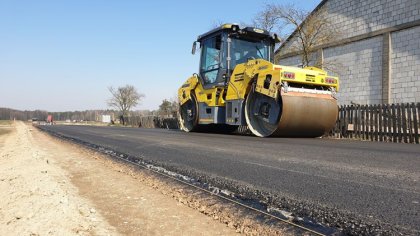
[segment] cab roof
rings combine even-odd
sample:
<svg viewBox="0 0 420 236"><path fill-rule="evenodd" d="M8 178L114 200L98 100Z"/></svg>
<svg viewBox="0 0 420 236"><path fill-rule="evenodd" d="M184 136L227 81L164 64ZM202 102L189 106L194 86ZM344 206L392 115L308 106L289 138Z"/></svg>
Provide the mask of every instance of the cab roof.
<svg viewBox="0 0 420 236"><path fill-rule="evenodd" d="M260 39L266 39L273 38L273 36L269 32L265 30L252 27L246 27L242 28L237 24L232 24L228 23L230 24L224 24L210 31L198 36L197 41L200 42L209 37L217 33L225 31L227 32L238 33L239 35L243 35L249 37Z"/></svg>

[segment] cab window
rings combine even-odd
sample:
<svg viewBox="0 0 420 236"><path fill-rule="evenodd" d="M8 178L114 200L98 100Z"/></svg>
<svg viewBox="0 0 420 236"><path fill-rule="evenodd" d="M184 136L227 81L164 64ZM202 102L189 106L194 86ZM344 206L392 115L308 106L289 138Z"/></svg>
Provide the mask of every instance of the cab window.
<svg viewBox="0 0 420 236"><path fill-rule="evenodd" d="M222 44L221 35L216 36L205 40L202 44L202 55L200 69L200 73L203 79L205 84L210 84L216 82L218 77L219 68L222 67L222 52L221 54Z"/></svg>
<svg viewBox="0 0 420 236"><path fill-rule="evenodd" d="M269 43L263 41L259 42L260 41L256 42L239 39L233 39L232 42L232 47L231 54L232 60L231 64L233 69L237 64L239 64L244 63L251 59L263 59L268 61L272 60L269 58L270 52L269 54L270 47Z"/></svg>

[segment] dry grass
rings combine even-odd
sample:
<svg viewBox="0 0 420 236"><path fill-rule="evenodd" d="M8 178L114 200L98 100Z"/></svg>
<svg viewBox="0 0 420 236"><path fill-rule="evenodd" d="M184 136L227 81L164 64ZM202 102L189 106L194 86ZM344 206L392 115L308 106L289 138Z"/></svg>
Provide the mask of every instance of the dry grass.
<svg viewBox="0 0 420 236"><path fill-rule="evenodd" d="M12 128L13 121L9 120L0 120L0 135L3 135L8 133L11 132Z"/></svg>
<svg viewBox="0 0 420 236"><path fill-rule="evenodd" d="M0 128L0 135L3 135L8 133L12 131L9 129Z"/></svg>
<svg viewBox="0 0 420 236"><path fill-rule="evenodd" d="M8 120L0 120L0 126L11 126L13 122L14 121Z"/></svg>

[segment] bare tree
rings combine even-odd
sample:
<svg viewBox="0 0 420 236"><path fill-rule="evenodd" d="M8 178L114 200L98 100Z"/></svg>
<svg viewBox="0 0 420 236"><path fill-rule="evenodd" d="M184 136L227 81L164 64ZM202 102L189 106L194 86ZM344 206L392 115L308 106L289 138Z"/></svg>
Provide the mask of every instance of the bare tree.
<svg viewBox="0 0 420 236"><path fill-rule="evenodd" d="M179 106L178 96L176 94L175 96L168 100L169 99L164 99L159 107L158 114L161 115L168 116L172 115L176 116L177 112L178 112Z"/></svg>
<svg viewBox="0 0 420 236"><path fill-rule="evenodd" d="M266 4L263 10L257 13L257 14L252 21L253 26L272 32L277 33L282 40L286 34L288 34L285 30L284 25L285 27L285 23L282 19L281 15L278 14L278 9L280 6L273 4ZM289 8L286 6L281 6L284 8Z"/></svg>
<svg viewBox="0 0 420 236"><path fill-rule="evenodd" d="M267 4L263 10L258 13L254 20L255 25L271 31L277 31L281 38L286 38L286 36L293 34L292 39L294 36L298 43L290 45L292 52L298 52L300 53L303 66L308 66L312 64L321 68L324 66L322 60L318 60L313 63L311 63L313 59L313 53L318 50L318 46L329 43L335 40L340 34L339 30L337 30L327 16L326 8L321 8L311 13L305 10L297 8L296 6L292 5ZM288 43L283 41L282 43Z"/></svg>
<svg viewBox="0 0 420 236"><path fill-rule="evenodd" d="M159 114L165 116L167 116L172 113L173 107L172 109L172 104L169 100L165 99L164 99L161 104L160 106L159 104Z"/></svg>
<svg viewBox="0 0 420 236"><path fill-rule="evenodd" d="M122 87L119 87L116 89L112 87L112 86L108 88L112 96L108 101L108 105L117 109L120 111L123 125L125 125L125 117L127 117L130 110L136 106L142 101L140 100L146 96L144 94L140 94L134 86L130 85L126 85Z"/></svg>
<svg viewBox="0 0 420 236"><path fill-rule="evenodd" d="M170 100L172 104L173 111L176 113L179 111L179 99L178 94L175 94Z"/></svg>

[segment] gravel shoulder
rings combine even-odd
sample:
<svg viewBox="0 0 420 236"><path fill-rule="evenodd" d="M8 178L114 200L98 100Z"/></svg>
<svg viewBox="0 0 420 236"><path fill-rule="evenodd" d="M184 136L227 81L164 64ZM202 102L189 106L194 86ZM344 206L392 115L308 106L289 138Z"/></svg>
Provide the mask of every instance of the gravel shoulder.
<svg viewBox="0 0 420 236"><path fill-rule="evenodd" d="M93 203L79 196L77 188L71 184L68 173L53 164L53 157L50 152L47 145L39 145L32 134L34 130L17 121L16 123L9 127L1 127L2 130L7 129L9 132L0 136L1 149L0 154L0 200L0 226L0 235L113 235L117 235L116 229L106 222L102 215L95 212Z"/></svg>
<svg viewBox="0 0 420 236"><path fill-rule="evenodd" d="M141 183L133 173L128 172L120 165L109 160L98 154L75 145L55 139L21 122L15 122L12 127L0 127L11 131L0 136L0 201L0 235L120 235L230 235L237 234L235 228L188 207L181 201L157 191L153 183L149 185Z"/></svg>

